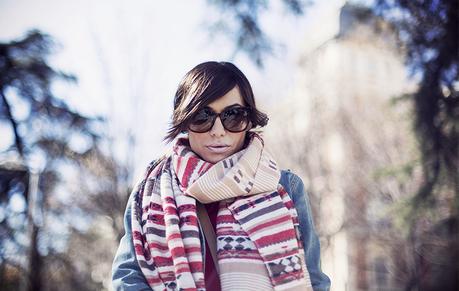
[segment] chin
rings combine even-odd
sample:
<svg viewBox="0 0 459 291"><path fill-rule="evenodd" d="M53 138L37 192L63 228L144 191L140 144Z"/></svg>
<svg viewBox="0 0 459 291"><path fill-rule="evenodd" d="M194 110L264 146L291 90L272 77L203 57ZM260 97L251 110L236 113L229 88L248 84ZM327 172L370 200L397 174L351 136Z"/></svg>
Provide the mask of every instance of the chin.
<svg viewBox="0 0 459 291"><path fill-rule="evenodd" d="M222 160L226 158L228 156L221 155L223 156L210 156L206 158L203 159L206 160L206 161L214 164L217 163Z"/></svg>
<svg viewBox="0 0 459 291"><path fill-rule="evenodd" d="M206 161L214 164L220 162L220 161L225 159L231 155L232 155L232 152L227 152L229 153L219 154L208 154L204 156L201 157Z"/></svg>

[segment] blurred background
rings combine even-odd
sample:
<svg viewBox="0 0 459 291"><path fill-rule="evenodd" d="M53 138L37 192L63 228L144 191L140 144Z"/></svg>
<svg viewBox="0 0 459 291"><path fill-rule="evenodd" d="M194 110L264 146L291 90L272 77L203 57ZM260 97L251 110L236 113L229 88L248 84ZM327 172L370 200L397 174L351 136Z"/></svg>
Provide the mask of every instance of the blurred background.
<svg viewBox="0 0 459 291"><path fill-rule="evenodd" d="M321 238L323 271L332 279L332 290L459 290L459 246L458 229L459 207L459 48L459 2L455 0L386 0L364 1L274 0L114 1L0 0L0 290L111 290L110 268L119 240L123 234L123 213L131 189L150 161L160 156L167 146L161 141L168 127L175 91L183 75L198 63L209 60L232 61L243 71L252 83L258 104L271 118L264 135L282 167L290 169L302 177L310 198L316 229Z"/></svg>

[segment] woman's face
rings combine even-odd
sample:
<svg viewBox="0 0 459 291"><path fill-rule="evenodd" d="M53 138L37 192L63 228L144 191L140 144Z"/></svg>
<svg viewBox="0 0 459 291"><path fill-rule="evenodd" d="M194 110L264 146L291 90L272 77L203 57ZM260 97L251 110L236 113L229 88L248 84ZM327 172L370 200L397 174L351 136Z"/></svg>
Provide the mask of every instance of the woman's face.
<svg viewBox="0 0 459 291"><path fill-rule="evenodd" d="M216 163L237 152L242 149L247 131L239 132L234 133L226 130L223 126L219 117L217 117L213 126L209 131L202 133L198 133L188 130L189 141L192 150L203 159L211 163ZM208 105L214 112L219 113L228 107L236 104L244 106L244 102L237 86L236 86L226 94Z"/></svg>

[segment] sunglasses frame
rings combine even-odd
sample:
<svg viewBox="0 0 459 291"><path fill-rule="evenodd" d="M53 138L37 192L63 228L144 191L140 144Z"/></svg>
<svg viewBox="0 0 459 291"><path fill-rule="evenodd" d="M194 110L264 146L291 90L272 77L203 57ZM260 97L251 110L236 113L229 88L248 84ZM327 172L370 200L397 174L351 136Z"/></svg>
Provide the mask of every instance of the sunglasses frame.
<svg viewBox="0 0 459 291"><path fill-rule="evenodd" d="M206 107L208 109L213 113L212 117L213 119L211 123L211 125L208 130L202 131L198 131L194 130L190 127L192 123L190 119L190 121L188 125L188 129L193 132L198 133L204 133L210 131L213 127L217 118L217 117L221 119L220 120L224 129L230 132L235 133L242 132L248 129L252 122L251 119L252 108L244 106L236 106L238 107L233 107L225 108L222 112L218 113L217 113L210 108ZM233 109L241 109L247 112L247 119L248 121L245 127L241 130L234 131L227 128L221 117L227 110L231 110ZM203 109L202 109L195 113L196 114Z"/></svg>

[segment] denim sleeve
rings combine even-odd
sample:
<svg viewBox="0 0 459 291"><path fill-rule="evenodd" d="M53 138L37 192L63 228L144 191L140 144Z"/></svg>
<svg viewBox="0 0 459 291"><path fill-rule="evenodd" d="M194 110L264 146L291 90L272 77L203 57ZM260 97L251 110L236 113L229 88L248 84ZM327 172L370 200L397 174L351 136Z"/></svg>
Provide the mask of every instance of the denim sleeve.
<svg viewBox="0 0 459 291"><path fill-rule="evenodd" d="M112 265L112 282L113 290L122 291L139 291L152 290L147 283L145 278L141 271L136 258L132 239L131 224L131 204L134 196L132 193L127 204L124 216L124 221L125 235L121 238L119 246Z"/></svg>
<svg viewBox="0 0 459 291"><path fill-rule="evenodd" d="M306 263L309 273L312 285L314 291L326 291L330 289L331 282L328 276L322 272L320 264L320 243L314 226L309 198L301 178L289 171L282 171L281 180L280 182L289 194L294 204L297 211L300 225L300 229L303 240Z"/></svg>

